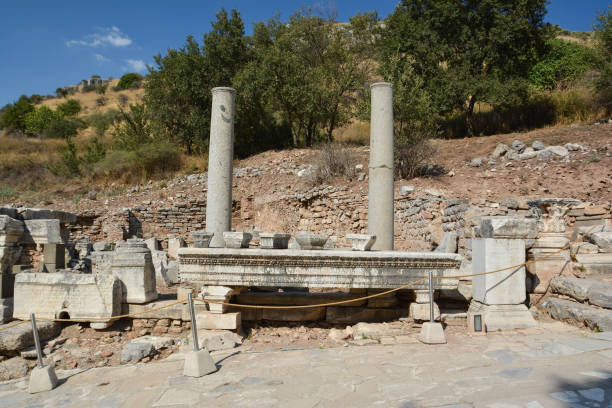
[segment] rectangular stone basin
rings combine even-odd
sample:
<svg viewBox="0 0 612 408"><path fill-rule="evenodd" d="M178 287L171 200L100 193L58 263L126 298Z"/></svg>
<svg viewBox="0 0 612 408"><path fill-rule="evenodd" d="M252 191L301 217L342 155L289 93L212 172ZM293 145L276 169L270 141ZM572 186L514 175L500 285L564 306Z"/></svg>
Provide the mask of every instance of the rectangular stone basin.
<svg viewBox="0 0 612 408"><path fill-rule="evenodd" d="M313 250L301 250L209 248L180 248L178 252L180 281L212 286L306 287L311 288L394 288L428 276L428 272L432 271L435 276L442 276L446 278L434 280L434 288L439 289L456 289L458 281L453 277L458 275L462 256L457 254L388 251L370 251L358 252L345 249ZM410 289L424 289L428 287L427 280Z"/></svg>

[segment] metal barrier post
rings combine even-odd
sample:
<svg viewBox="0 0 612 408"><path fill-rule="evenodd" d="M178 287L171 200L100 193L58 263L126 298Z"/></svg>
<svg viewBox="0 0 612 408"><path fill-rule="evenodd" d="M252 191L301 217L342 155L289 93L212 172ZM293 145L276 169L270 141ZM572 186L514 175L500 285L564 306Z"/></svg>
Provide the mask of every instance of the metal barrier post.
<svg viewBox="0 0 612 408"><path fill-rule="evenodd" d="M434 310L434 300L433 279L433 275L432 271L429 271L429 291L430 311L430 322L434 322L435 321Z"/></svg>
<svg viewBox="0 0 612 408"><path fill-rule="evenodd" d="M31 312L30 317L32 328L34 341L37 354L38 366L38 367L42 368L44 364L43 365L43 360L41 346L38 331L36 325L35 314Z"/></svg>
<svg viewBox="0 0 612 408"><path fill-rule="evenodd" d="M192 293L189 293L188 295L189 311L190 309L191 327L192 333L193 349L195 352L199 351L199 346L197 334L197 330L194 306Z"/></svg>

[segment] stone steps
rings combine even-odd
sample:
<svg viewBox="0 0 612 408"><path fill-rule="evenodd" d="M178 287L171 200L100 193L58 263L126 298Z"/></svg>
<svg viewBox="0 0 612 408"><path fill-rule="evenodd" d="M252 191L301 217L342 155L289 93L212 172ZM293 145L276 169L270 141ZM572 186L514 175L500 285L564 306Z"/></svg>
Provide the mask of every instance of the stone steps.
<svg viewBox="0 0 612 408"><path fill-rule="evenodd" d="M587 301L591 304L603 308L612 309L612 284L589 279L583 279L568 277L556 277L550 280L551 289L556 293L570 297L578 301L583 302Z"/></svg>
<svg viewBox="0 0 612 408"><path fill-rule="evenodd" d="M568 321L580 325L584 325L594 330L603 331L612 331L612 310L604 309L600 309L568 300L556 298L550 298L545 302L544 307L553 319Z"/></svg>

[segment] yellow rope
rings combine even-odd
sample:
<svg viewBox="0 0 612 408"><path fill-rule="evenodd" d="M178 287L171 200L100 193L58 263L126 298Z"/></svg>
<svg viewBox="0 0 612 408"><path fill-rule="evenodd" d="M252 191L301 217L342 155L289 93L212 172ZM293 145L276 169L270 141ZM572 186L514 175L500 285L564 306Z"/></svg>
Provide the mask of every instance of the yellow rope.
<svg viewBox="0 0 612 408"><path fill-rule="evenodd" d="M309 305L283 306L261 305L252 305L240 304L208 299L193 299L199 302L204 303L217 304L241 308L262 309L300 309L324 307L350 303L354 303L373 298L386 295L418 284L428 280L428 276L398 287L374 294L352 299L340 301ZM537 259L527 261L523 263L486 272L473 274L454 276L434 276L433 279L462 279L486 275L519 268L529 264L541 261L551 257L567 249L573 244L582 241L584 237L590 233L598 225L595 225L577 239L558 250L550 253ZM181 303L185 303L188 301L183 299L151 309L133 313L114 316L107 318L80 318L79 320L67 319L41 318L35 318L38 320L45 321L68 322L91 321L108 321L137 316L168 308ZM6 326L0 327L0 332L27 322L30 320L24 320Z"/></svg>

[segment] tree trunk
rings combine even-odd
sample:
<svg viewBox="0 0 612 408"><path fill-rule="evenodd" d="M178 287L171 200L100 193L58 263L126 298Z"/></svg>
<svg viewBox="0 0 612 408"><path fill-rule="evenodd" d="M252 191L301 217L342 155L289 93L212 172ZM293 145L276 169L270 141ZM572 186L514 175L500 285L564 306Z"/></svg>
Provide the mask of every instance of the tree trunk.
<svg viewBox="0 0 612 408"><path fill-rule="evenodd" d="M333 131L335 128L336 118L337 114L335 113L334 113L331 118L329 126L327 135L327 139L328 143L334 142L333 141Z"/></svg>
<svg viewBox="0 0 612 408"><path fill-rule="evenodd" d="M476 101L474 96L473 95L469 97L468 104L466 112L466 123L467 133L468 137L473 137L474 135L473 111L474 109L475 103Z"/></svg>

